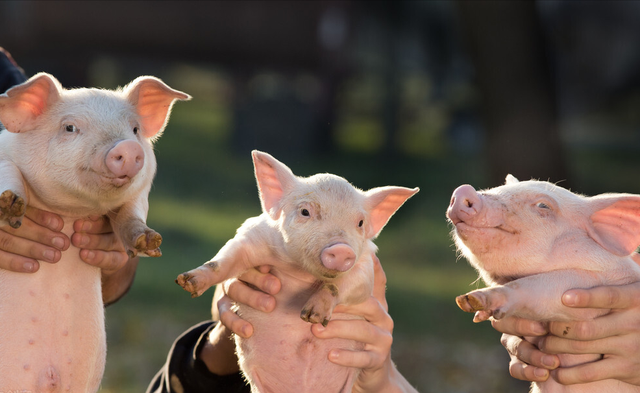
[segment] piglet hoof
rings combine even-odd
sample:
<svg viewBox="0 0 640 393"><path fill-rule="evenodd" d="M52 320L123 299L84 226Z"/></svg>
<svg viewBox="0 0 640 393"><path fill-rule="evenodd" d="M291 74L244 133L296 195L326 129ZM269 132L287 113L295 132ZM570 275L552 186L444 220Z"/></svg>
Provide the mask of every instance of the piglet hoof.
<svg viewBox="0 0 640 393"><path fill-rule="evenodd" d="M329 321L330 316L328 317L323 313L319 312L312 306L305 306L301 312L300 316L302 320L313 324L316 323L320 323L326 327Z"/></svg>
<svg viewBox="0 0 640 393"><path fill-rule="evenodd" d="M481 322L487 320L491 317L495 319L502 319L506 314L500 309L499 304L504 304L504 298L498 294L486 293L483 291L475 291L464 295L458 296L455 301L461 309L466 312L475 312L474 322Z"/></svg>
<svg viewBox="0 0 640 393"><path fill-rule="evenodd" d="M143 253L151 257L158 257L162 255L162 253L159 247L162 242L162 236L154 230L147 228L144 233L142 233L136 238L135 243L135 253Z"/></svg>
<svg viewBox="0 0 640 393"><path fill-rule="evenodd" d="M199 281L196 274L192 274L192 272L187 272L179 275L175 281L179 285L186 291L191 293L191 298L199 297L206 289L200 288Z"/></svg>
<svg viewBox="0 0 640 393"><path fill-rule="evenodd" d="M6 220L11 227L18 229L21 225L23 216L26 212L26 205L24 199L10 190L5 190L0 196L0 219Z"/></svg>

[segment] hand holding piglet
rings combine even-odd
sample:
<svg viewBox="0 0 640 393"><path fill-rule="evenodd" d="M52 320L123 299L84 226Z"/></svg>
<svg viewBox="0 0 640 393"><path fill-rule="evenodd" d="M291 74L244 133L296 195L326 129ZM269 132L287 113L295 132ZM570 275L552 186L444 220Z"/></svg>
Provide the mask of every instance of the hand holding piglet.
<svg viewBox="0 0 640 393"><path fill-rule="evenodd" d="M604 286L586 290L580 289L567 291L562 298L563 304L570 307L611 309L610 313L590 321L552 322L548 323L548 329L551 334L539 344L544 352L520 337L535 335L527 325L537 325L537 322L512 318L492 322L494 328L504 333L502 341L511 356L510 373L514 378L530 381L542 381L549 377L548 369L554 370L558 364L557 356L551 354L569 353L576 354L582 353L603 354L603 359L595 362L569 368L559 368L551 373L553 378L564 384L579 384L608 379L614 379L640 386L640 330L637 322L640 318L640 282L621 286Z"/></svg>

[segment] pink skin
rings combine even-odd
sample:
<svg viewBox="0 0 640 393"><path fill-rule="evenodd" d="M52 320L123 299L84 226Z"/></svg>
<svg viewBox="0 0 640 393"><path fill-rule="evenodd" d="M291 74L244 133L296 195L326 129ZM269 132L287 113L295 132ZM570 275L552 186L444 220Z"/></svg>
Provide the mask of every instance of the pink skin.
<svg viewBox="0 0 640 393"><path fill-rule="evenodd" d="M108 153L105 160L105 164L114 176L111 181L116 185L123 185L130 181L144 166L144 153L139 143L133 140L124 140L117 143Z"/></svg>
<svg viewBox="0 0 640 393"><path fill-rule="evenodd" d="M322 250L321 257L322 264L329 269L344 272L350 269L355 262L356 256L354 250L348 245L344 243L337 243Z"/></svg>

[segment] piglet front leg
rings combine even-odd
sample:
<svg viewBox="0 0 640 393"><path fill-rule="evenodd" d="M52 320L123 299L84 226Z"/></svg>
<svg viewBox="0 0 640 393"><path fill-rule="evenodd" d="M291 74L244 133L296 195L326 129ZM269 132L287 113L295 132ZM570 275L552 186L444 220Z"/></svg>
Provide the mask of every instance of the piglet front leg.
<svg viewBox="0 0 640 393"><path fill-rule="evenodd" d="M113 213L109 215L114 231L119 237L122 242L129 257L133 257L140 254L152 257L158 257L162 255L160 248L162 241L162 236L157 232L146 225L146 218L148 210L148 204L147 199L142 197L135 200L122 206L117 213Z"/></svg>
<svg viewBox="0 0 640 393"><path fill-rule="evenodd" d="M546 321L553 320L559 321L591 319L606 312L588 309L576 309L564 306L561 301L562 296L565 291L575 288L588 288L600 285L606 284L606 279L596 272L581 270L559 270L525 277L505 284L481 289L456 297L456 302L463 311L476 313L474 317L474 322L479 322L487 320L491 317L498 319L513 316L534 320Z"/></svg>
<svg viewBox="0 0 640 393"><path fill-rule="evenodd" d="M196 268L184 273L180 274L175 281L194 298L199 296L212 286L220 283L226 280L240 275L247 270L273 257L269 253L270 248L261 241L255 237L252 238L243 233L239 233L233 238L227 242L211 260Z"/></svg>

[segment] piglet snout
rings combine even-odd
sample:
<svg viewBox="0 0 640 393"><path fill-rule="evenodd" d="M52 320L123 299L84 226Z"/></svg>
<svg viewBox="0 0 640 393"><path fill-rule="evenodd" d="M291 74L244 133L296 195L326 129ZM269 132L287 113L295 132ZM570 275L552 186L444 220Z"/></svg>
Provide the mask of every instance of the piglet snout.
<svg viewBox="0 0 640 393"><path fill-rule="evenodd" d="M453 224L466 221L478 214L481 210L483 205L482 199L473 187L469 185L463 185L454 190L449 207L446 214Z"/></svg>
<svg viewBox="0 0 640 393"><path fill-rule="evenodd" d="M343 272L349 270L354 264L356 255L352 248L346 244L342 243L337 243L322 250L321 257L322 263L326 268Z"/></svg>
<svg viewBox="0 0 640 393"><path fill-rule="evenodd" d="M106 157L106 167L113 173L114 177L122 179L127 178L133 178L140 170L144 165L144 153L139 143L132 140L125 140L117 143L108 153Z"/></svg>

